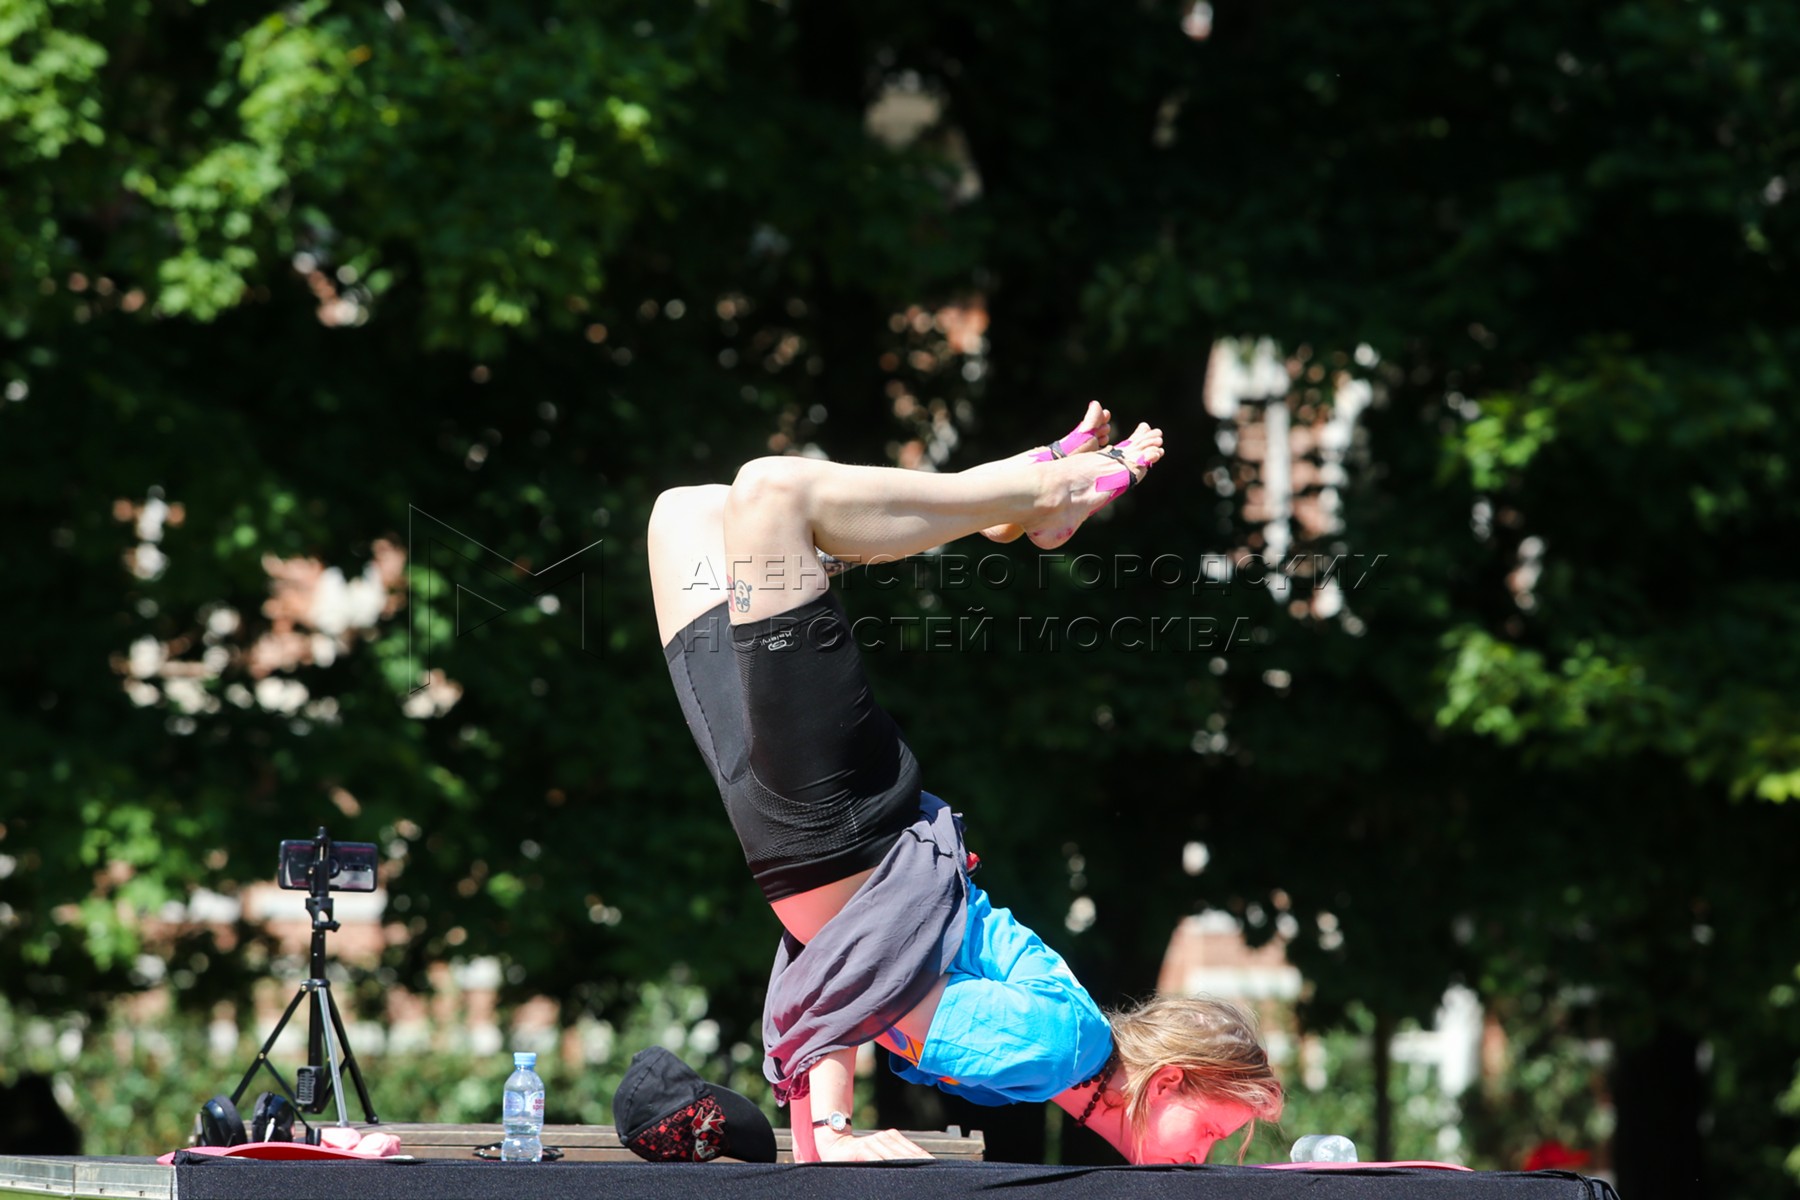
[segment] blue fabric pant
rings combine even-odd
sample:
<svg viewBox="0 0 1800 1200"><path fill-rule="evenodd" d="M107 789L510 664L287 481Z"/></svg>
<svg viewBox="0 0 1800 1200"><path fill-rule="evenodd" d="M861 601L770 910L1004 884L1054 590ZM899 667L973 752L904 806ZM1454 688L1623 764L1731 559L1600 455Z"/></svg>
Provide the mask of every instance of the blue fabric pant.
<svg viewBox="0 0 1800 1200"><path fill-rule="evenodd" d="M948 981L922 1047L895 1030L882 1040L895 1051L891 1067L909 1081L933 1085L983 1105L1046 1101L1101 1071L1112 1050L1111 1026L1060 956L1004 908L995 909L984 891L971 882L968 886L967 923L962 945L947 971Z"/></svg>

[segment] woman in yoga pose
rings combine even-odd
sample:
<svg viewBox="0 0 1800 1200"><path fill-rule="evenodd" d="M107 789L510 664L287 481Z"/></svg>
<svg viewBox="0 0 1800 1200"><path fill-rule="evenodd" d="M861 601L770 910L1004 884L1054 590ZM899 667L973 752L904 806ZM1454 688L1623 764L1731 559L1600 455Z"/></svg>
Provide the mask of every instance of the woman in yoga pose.
<svg viewBox="0 0 1800 1200"><path fill-rule="evenodd" d="M950 475L846 465L800 457L767 457L744 464L732 484L665 491L654 508L647 539L656 611L670 673L694 738L714 776L752 872L783 927L764 1013L765 1072L791 1109L797 1160L849 1161L927 1156L894 1129L857 1137L849 1127L855 1047L873 1040L891 1049L899 1074L986 1103L1054 1101L1135 1162L1202 1162L1218 1140L1281 1111L1282 1093L1248 1019L1231 1005L1167 997L1107 1018L1052 950L971 882L959 817L921 786L919 767L893 719L875 703L851 629L828 578L849 565L902 558L977 532L1002 542L1024 535L1046 550L1063 544L1086 518L1141 479L1163 454L1161 431L1141 425L1124 443L1107 446L1109 413L1094 403L1075 430L1053 445Z"/></svg>

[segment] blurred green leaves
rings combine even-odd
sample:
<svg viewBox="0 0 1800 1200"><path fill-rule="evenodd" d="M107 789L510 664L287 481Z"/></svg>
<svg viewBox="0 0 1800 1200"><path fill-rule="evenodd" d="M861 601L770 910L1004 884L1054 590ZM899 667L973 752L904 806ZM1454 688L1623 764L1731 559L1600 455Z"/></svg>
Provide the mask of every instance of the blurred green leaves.
<svg viewBox="0 0 1800 1200"><path fill-rule="evenodd" d="M97 146L104 138L101 109L89 85L106 60L106 51L98 42L52 23L52 11L61 7L65 17L74 10L99 8L99 4L53 3L49 0L23 0L0 14L0 47L8 52L0 61L0 127L8 128L15 153L22 150L28 159L55 159L66 146L79 142Z"/></svg>

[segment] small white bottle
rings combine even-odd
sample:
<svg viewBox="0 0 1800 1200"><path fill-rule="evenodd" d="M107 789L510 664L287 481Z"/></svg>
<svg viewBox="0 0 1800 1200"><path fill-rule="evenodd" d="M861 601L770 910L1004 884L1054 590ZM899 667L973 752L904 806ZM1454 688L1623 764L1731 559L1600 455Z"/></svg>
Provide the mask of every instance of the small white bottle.
<svg viewBox="0 0 1800 1200"><path fill-rule="evenodd" d="M545 1086L535 1071L536 1054L532 1052L515 1052L513 1058L515 1069L506 1081L503 1096L503 1116L504 1136L501 1146L501 1160L509 1162L539 1162L542 1157L541 1133L544 1119Z"/></svg>

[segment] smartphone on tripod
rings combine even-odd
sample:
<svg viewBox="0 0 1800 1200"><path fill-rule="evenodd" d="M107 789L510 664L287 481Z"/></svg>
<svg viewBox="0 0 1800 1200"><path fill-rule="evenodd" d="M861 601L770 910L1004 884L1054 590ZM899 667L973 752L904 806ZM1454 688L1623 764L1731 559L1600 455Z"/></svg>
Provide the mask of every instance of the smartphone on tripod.
<svg viewBox="0 0 1800 1200"><path fill-rule="evenodd" d="M339 1124L349 1124L342 1088L342 1073L350 1075L368 1124L379 1123L326 974L326 934L341 928L333 915L333 892L374 892L378 882L379 852L374 843L334 842L322 825L312 840L284 840L280 845L277 879L281 888L308 892L305 905L312 918L310 977L304 980L229 1100L237 1105L258 1071L268 1070L298 1113L322 1114L335 1099ZM289 1020L308 999L308 1060L298 1069L292 1089L270 1061L270 1053ZM317 1131L301 1117L310 1141L316 1141Z"/></svg>

